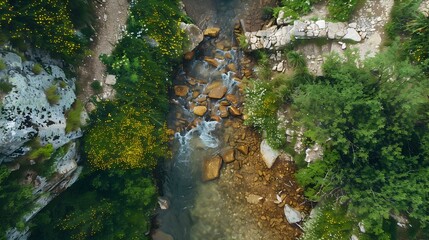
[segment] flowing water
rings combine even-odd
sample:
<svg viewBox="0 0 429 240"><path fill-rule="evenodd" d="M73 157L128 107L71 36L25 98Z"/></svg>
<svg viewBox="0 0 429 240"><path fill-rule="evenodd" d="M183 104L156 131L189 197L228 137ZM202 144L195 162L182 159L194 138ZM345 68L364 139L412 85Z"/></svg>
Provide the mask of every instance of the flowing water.
<svg viewBox="0 0 429 240"><path fill-rule="evenodd" d="M232 219L224 218L224 224L204 222L203 218L214 219L209 216L210 214L218 216L226 213L221 210L225 209L216 182L204 183L201 180L203 161L219 152L223 145L222 136L222 122L210 121L210 116L218 113L219 100L213 100L207 99L208 112L198 122L195 128L177 127L181 124L176 124L177 130L175 137L173 151L173 159L165 164L165 179L163 185L163 197L168 203L168 209L160 211L157 217L160 230L173 236L175 240L200 239L229 239L224 235L231 226ZM240 0L213 0L204 2L212 7L207 14L208 18L204 24L208 26L216 26L222 28L221 35L216 39L206 39L197 52L195 59L184 64L183 70L175 79L175 85L187 85L191 89L186 97L176 97L172 100L176 103L171 107L175 122L193 123L196 117L189 109L192 104L192 93L198 91L203 95L207 93L206 89L210 84L221 83L228 88L227 94L237 94L237 83L233 78L233 72L226 71L226 65L232 63L238 66L239 52L228 47L233 43L233 27L240 4ZM203 60L205 56L218 57L221 64L217 67L213 67ZM220 43L228 48L218 49ZM230 56L225 58L226 53Z"/></svg>

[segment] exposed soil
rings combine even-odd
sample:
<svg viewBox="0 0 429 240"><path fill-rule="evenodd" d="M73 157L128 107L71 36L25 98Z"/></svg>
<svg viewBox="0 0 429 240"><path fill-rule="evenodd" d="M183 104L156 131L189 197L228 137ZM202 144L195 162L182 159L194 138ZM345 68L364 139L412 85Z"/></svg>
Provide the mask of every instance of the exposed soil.
<svg viewBox="0 0 429 240"><path fill-rule="evenodd" d="M77 82L79 89L77 98L86 104L94 93L90 86L93 81L97 80L103 83L104 92L101 97L104 98L111 98L113 95L111 86L104 84L106 73L106 69L103 63L99 59L100 54L110 54L121 37L122 31L121 29L125 27L128 16L128 8L129 4L127 0L121 0L109 1L104 0L99 2L95 2L95 7L97 19L96 22L96 31L91 48L91 55L85 58L83 62L78 69L78 82Z"/></svg>

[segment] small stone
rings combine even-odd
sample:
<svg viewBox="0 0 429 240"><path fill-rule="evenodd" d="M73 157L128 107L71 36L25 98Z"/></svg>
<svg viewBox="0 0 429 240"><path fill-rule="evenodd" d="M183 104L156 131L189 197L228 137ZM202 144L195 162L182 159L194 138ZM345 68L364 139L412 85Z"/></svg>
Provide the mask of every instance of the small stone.
<svg viewBox="0 0 429 240"><path fill-rule="evenodd" d="M219 63L216 59L212 58L206 56L205 58L204 56L204 61L205 61L211 65L217 68L219 65Z"/></svg>
<svg viewBox="0 0 429 240"><path fill-rule="evenodd" d="M260 203L261 200L263 200L263 197L260 196L255 194L250 194L246 196L246 201L251 204L256 204Z"/></svg>
<svg viewBox="0 0 429 240"><path fill-rule="evenodd" d="M175 86L174 87L175 95L180 97L184 97L187 96L189 89L189 87L185 85L177 85Z"/></svg>
<svg viewBox="0 0 429 240"><path fill-rule="evenodd" d="M220 114L219 114L221 118L225 118L229 116L228 108L225 106L221 106L223 105L219 106L219 110Z"/></svg>
<svg viewBox="0 0 429 240"><path fill-rule="evenodd" d="M237 150L242 153L242 154L247 155L249 151L249 147L246 145L241 145L237 147Z"/></svg>
<svg viewBox="0 0 429 240"><path fill-rule="evenodd" d="M227 87L222 85L220 86L219 86L211 90L210 89L209 95L208 93L209 98L216 99L220 99L225 95L227 91Z"/></svg>
<svg viewBox="0 0 429 240"><path fill-rule="evenodd" d="M236 72L237 70L236 65L233 63L231 63L227 65L227 68L231 71Z"/></svg>
<svg viewBox="0 0 429 240"><path fill-rule="evenodd" d="M226 163L230 163L234 161L235 161L235 153L234 149L230 148L226 148L228 149L223 150L221 154L221 156L224 162Z"/></svg>
<svg viewBox="0 0 429 240"><path fill-rule="evenodd" d="M233 106L230 106L229 108L229 112L230 112L232 116L241 116L242 114L240 110L240 109L237 108Z"/></svg>
<svg viewBox="0 0 429 240"><path fill-rule="evenodd" d="M266 140L263 140L261 143L260 147L260 151L263 159L265 163L268 168L271 168L274 163L277 159L280 154L280 152L272 148L268 144Z"/></svg>
<svg viewBox="0 0 429 240"><path fill-rule="evenodd" d="M116 77L117 76L113 75L110 74L106 76L105 80L105 84L110 85L115 85L117 80L116 81Z"/></svg>
<svg viewBox="0 0 429 240"><path fill-rule="evenodd" d="M220 32L220 28L214 27L213 28L209 28L205 29L203 34L205 35L203 36L207 36L215 38L218 37L218 36Z"/></svg>
<svg viewBox="0 0 429 240"><path fill-rule="evenodd" d="M357 23L355 22L351 22L353 23L349 23L348 26L351 28L357 28Z"/></svg>
<svg viewBox="0 0 429 240"><path fill-rule="evenodd" d="M232 57L231 53L227 52L224 54L224 57L228 59L232 59Z"/></svg>
<svg viewBox="0 0 429 240"><path fill-rule="evenodd" d="M203 116L207 111L207 107L205 106L196 106L195 108L194 106L193 113L198 116Z"/></svg>
<svg viewBox="0 0 429 240"><path fill-rule="evenodd" d="M288 222L291 224L299 222L302 220L302 216L300 212L296 210L287 204L284 207L284 213Z"/></svg>

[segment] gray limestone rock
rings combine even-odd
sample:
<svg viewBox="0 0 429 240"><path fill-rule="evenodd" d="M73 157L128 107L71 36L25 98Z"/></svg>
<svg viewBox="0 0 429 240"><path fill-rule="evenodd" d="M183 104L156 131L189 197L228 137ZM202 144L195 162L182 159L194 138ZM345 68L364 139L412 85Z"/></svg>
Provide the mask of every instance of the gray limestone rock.
<svg viewBox="0 0 429 240"><path fill-rule="evenodd" d="M185 32L188 37L189 41L189 45L184 48L186 49L183 49L184 53L190 52L198 46L204 38L204 36L202 30L197 27L196 25L192 24L188 24L181 22L180 24L180 28L185 31Z"/></svg>
<svg viewBox="0 0 429 240"><path fill-rule="evenodd" d="M362 39L358 32L357 33L356 29L352 28L347 28L347 32L343 38L341 39L345 40L349 40L357 42L360 42Z"/></svg>

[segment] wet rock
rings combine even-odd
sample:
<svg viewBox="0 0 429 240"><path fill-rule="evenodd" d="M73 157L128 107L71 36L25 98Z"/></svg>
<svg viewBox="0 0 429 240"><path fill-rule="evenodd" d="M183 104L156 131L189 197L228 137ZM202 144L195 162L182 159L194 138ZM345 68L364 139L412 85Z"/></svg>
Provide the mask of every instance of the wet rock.
<svg viewBox="0 0 429 240"><path fill-rule="evenodd" d="M232 116L240 116L242 115L241 110L233 106L230 106L229 108L229 112L230 112Z"/></svg>
<svg viewBox="0 0 429 240"><path fill-rule="evenodd" d="M193 109L193 113L198 116L203 116L207 111L207 107L205 106L195 106Z"/></svg>
<svg viewBox="0 0 429 240"><path fill-rule="evenodd" d="M287 220L290 224L297 223L301 221L302 220L302 216L301 213L287 204L284 207L284 213Z"/></svg>
<svg viewBox="0 0 429 240"><path fill-rule="evenodd" d="M210 118L210 120L220 122L221 121L221 117L217 115L211 115Z"/></svg>
<svg viewBox="0 0 429 240"><path fill-rule="evenodd" d="M215 179L219 177L220 171L222 164L222 158L218 155L216 155L216 156L208 160L204 161L203 172L203 181L209 181Z"/></svg>
<svg viewBox="0 0 429 240"><path fill-rule="evenodd" d="M227 65L227 68L231 71L236 72L237 70L236 65L233 63L231 63Z"/></svg>
<svg viewBox="0 0 429 240"><path fill-rule="evenodd" d="M189 61L192 60L195 55L195 51L191 51L184 54L184 59Z"/></svg>
<svg viewBox="0 0 429 240"><path fill-rule="evenodd" d="M204 30L204 36L205 36L214 37L212 38L218 37L218 36L220 32L220 28L214 27L212 28L208 28Z"/></svg>
<svg viewBox="0 0 429 240"><path fill-rule="evenodd" d="M216 59L212 58L206 56L205 58L204 56L204 61L205 61L211 65L215 67L218 67L219 65L219 63Z"/></svg>
<svg viewBox="0 0 429 240"><path fill-rule="evenodd" d="M224 57L228 59L232 59L232 57L231 53L228 52L224 54Z"/></svg>
<svg viewBox="0 0 429 240"><path fill-rule="evenodd" d="M175 86L174 87L175 95L180 97L184 97L187 96L189 89L189 87L184 85L177 85Z"/></svg>
<svg viewBox="0 0 429 240"><path fill-rule="evenodd" d="M272 148L268 144L266 140L263 140L260 145L260 152L263 160L268 168L271 168L272 166L275 162L280 154L280 152Z"/></svg>
<svg viewBox="0 0 429 240"><path fill-rule="evenodd" d="M249 147L245 145L241 145L237 147L237 150L242 153L242 154L247 155L249 151Z"/></svg>
<svg viewBox="0 0 429 240"><path fill-rule="evenodd" d="M235 161L235 153L234 149L230 148L229 148L222 150L221 156L224 162L226 163L230 163L234 161Z"/></svg>
<svg viewBox="0 0 429 240"><path fill-rule="evenodd" d="M208 93L209 98L215 99L219 99L224 98L222 97L226 94L227 90L227 87L222 85L212 89L211 91L210 89L209 95Z"/></svg>
<svg viewBox="0 0 429 240"><path fill-rule="evenodd" d="M221 105L220 107L219 105L219 110L220 114L219 114L221 118L225 118L229 116L229 114L227 106L225 106Z"/></svg>
<svg viewBox="0 0 429 240"><path fill-rule="evenodd" d="M226 98L231 104L236 105L238 104L238 100L236 96L232 94L228 94L227 93Z"/></svg>
<svg viewBox="0 0 429 240"><path fill-rule="evenodd" d="M263 199L264 198L260 196L255 194L250 194L246 196L246 201L251 204L256 204L260 203Z"/></svg>
<svg viewBox="0 0 429 240"><path fill-rule="evenodd" d="M188 38L188 43L186 46L183 50L184 53L188 53L191 52L203 41L204 37L202 30L195 25L193 24L188 24L181 22L180 24L180 28L184 31ZM189 59L187 59L188 60L192 59L192 57ZM185 54L185 59L186 59L186 55Z"/></svg>

